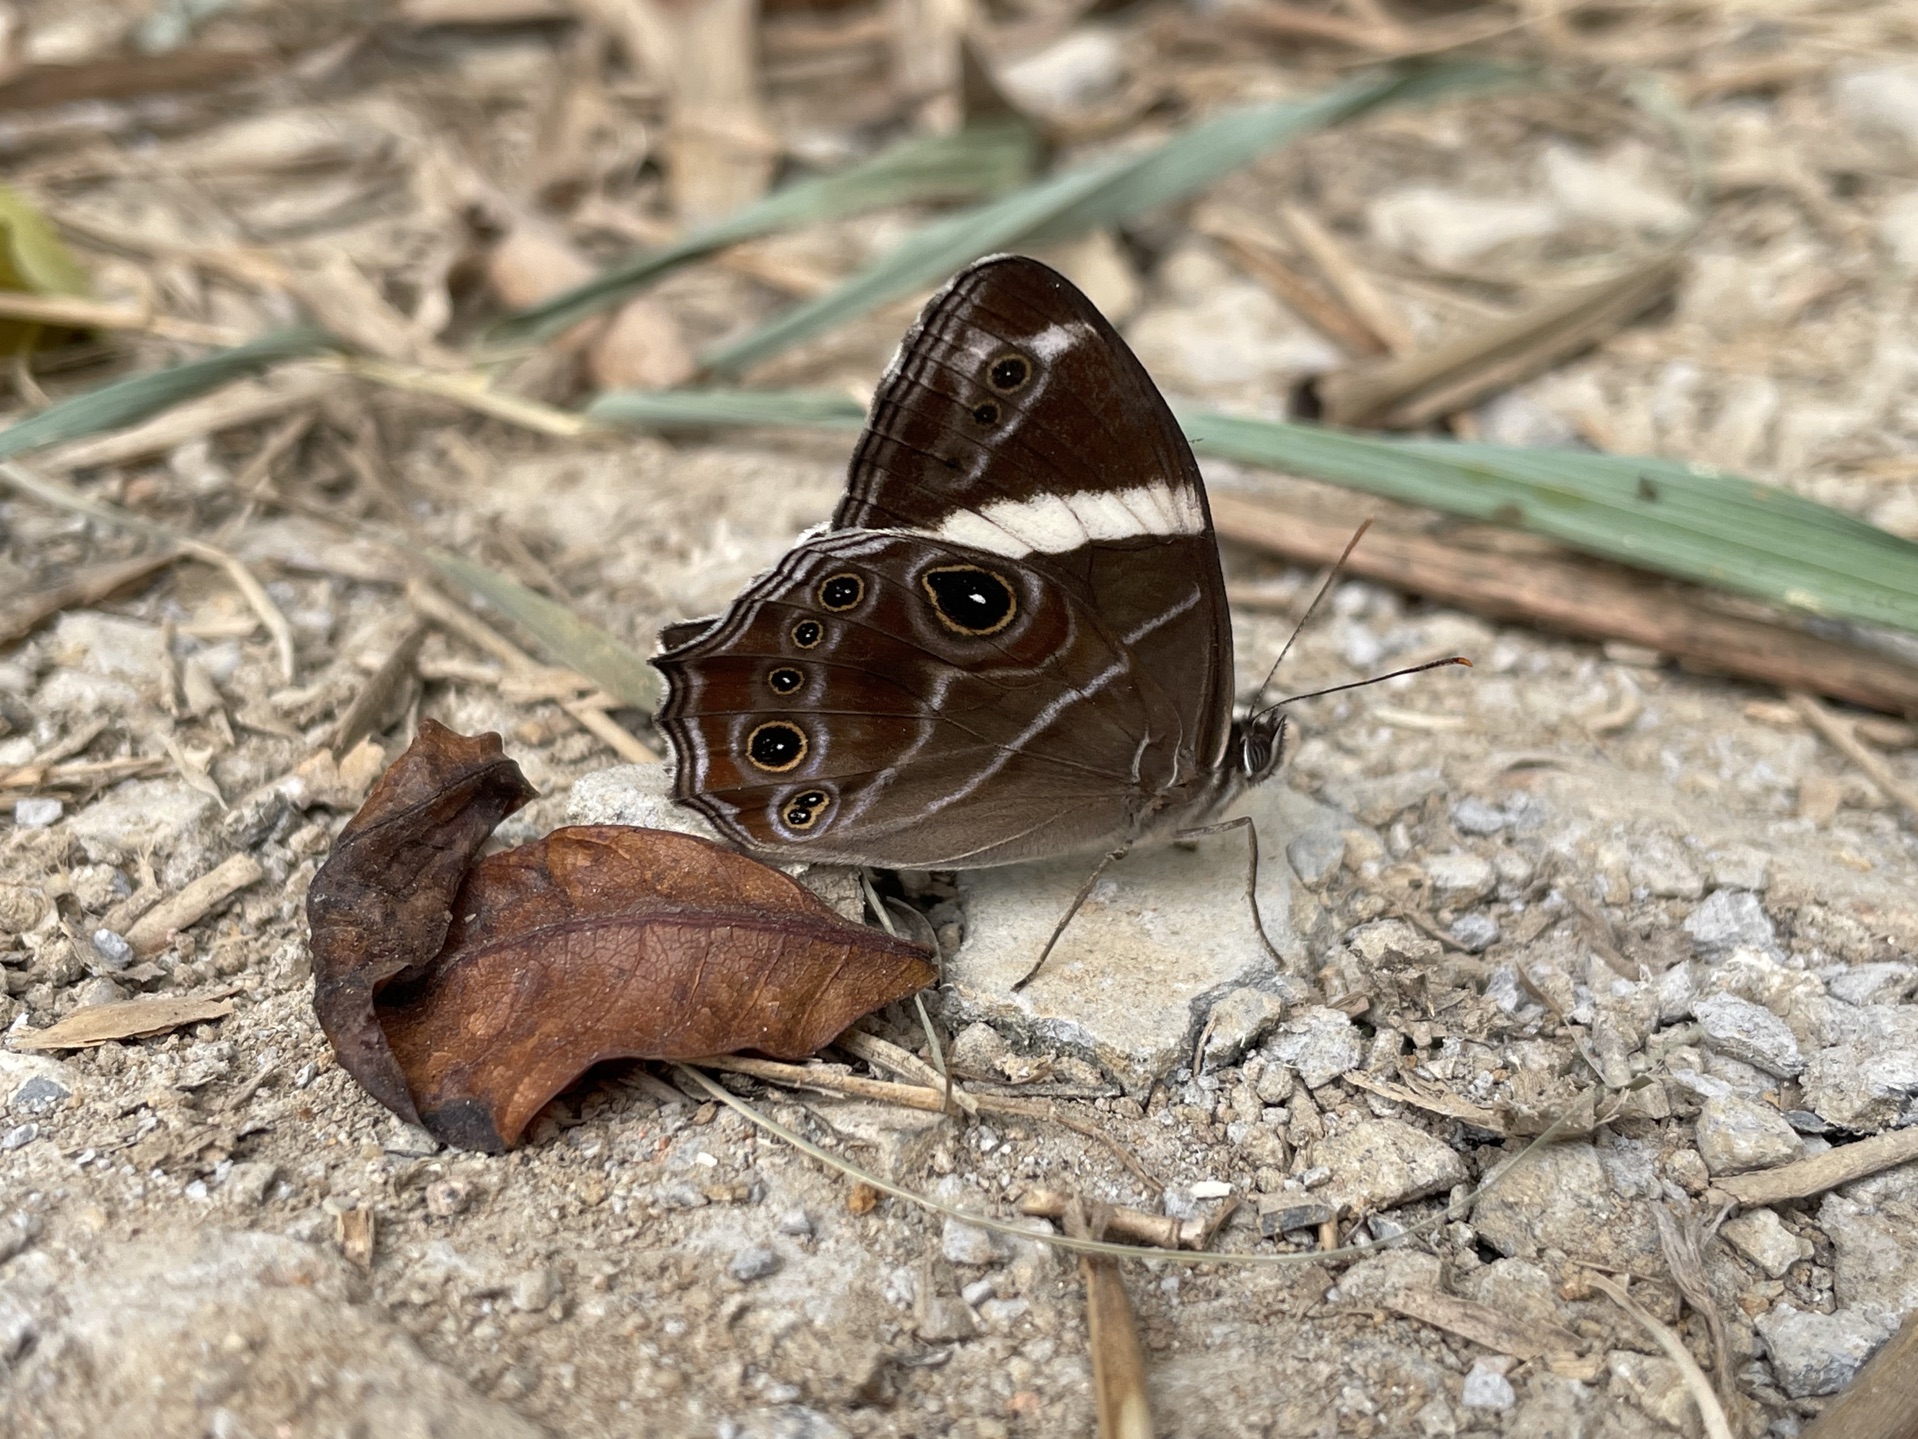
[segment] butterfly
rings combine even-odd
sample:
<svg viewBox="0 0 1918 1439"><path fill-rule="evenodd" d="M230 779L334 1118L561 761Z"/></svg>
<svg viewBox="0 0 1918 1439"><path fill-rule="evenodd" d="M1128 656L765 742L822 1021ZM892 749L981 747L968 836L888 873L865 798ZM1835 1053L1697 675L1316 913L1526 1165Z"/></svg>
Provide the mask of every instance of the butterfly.
<svg viewBox="0 0 1918 1439"><path fill-rule="evenodd" d="M743 590L724 615L667 626L655 660L669 691L657 718L676 755L674 795L739 846L765 859L913 869L966 869L1103 849L1110 854L1205 827L1241 789L1268 779L1280 762L1285 720L1275 709L1235 715L1233 642L1217 542L1198 466L1174 416L1138 359L1086 296L1056 271L1030 258L996 255L967 267L925 306L878 388L836 513Z"/></svg>

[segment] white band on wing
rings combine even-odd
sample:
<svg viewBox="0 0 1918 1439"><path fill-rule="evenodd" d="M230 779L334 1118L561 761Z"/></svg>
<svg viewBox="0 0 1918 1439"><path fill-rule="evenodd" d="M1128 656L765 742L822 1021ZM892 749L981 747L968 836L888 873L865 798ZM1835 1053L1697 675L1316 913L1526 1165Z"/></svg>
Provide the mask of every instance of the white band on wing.
<svg viewBox="0 0 1918 1439"><path fill-rule="evenodd" d="M998 501L974 510L959 510L919 534L1014 558L1034 553L1060 554L1094 543L1146 537L1165 537L1203 534L1205 526L1202 504L1196 491L1154 483L1120 490L1040 495L1030 499Z"/></svg>

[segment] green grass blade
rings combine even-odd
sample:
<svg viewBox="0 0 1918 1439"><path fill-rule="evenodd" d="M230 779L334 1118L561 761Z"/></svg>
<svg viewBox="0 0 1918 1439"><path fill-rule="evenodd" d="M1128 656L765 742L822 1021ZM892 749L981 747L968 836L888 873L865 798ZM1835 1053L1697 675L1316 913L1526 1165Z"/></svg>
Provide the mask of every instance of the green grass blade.
<svg viewBox="0 0 1918 1439"><path fill-rule="evenodd" d="M339 348L339 342L322 330L309 326L278 331L253 341L169 368L113 382L63 401L0 432L0 459L40 447L124 427L233 381L280 363Z"/></svg>
<svg viewBox="0 0 1918 1439"><path fill-rule="evenodd" d="M956 199L970 200L1003 191L1027 178L1037 160L1037 139L1024 122L1003 119L979 123L949 134L912 137L845 171L792 183L722 221L660 249L634 254L577 287L505 319L494 332L500 340L540 339L565 329L580 320L620 303L673 268L725 246L765 234L894 205Z"/></svg>
<svg viewBox="0 0 1918 1439"><path fill-rule="evenodd" d="M933 285L975 259L1008 248L1041 248L1187 196L1280 143L1387 103L1424 98L1448 89L1484 85L1511 74L1479 64L1453 64L1357 80L1307 102L1270 104L1227 112L1146 151L1103 158L938 222L917 233L877 263L831 291L789 309L756 331L712 348L700 360L711 373L734 373L795 343L895 299Z"/></svg>
<svg viewBox="0 0 1918 1439"><path fill-rule="evenodd" d="M1181 407L1180 420L1200 456L1239 460L1468 518L1531 531L1581 551L1658 573L1751 595L1800 612L1918 632L1918 546L1838 511L1775 487L1672 461L1429 440L1394 440ZM603 397L592 413L607 422L643 425L808 425L843 429L856 422L858 409L846 398L814 392L710 391Z"/></svg>
<svg viewBox="0 0 1918 1439"><path fill-rule="evenodd" d="M604 392L592 401L585 413L592 421L658 430L752 426L858 429L863 422L866 408L845 394L831 391L785 391L781 392L677 390Z"/></svg>
<svg viewBox="0 0 1918 1439"><path fill-rule="evenodd" d="M1785 490L1674 461L1427 440L1388 440L1295 424L1183 409L1181 419L1199 454L1245 461L1478 520L1530 531L1588 553L1653 571L1754 596L1803 612L1918 631L1918 545Z"/></svg>
<svg viewBox="0 0 1918 1439"><path fill-rule="evenodd" d="M442 549L427 548L425 557L444 575L484 598L535 638L552 661L578 672L624 704L652 715L659 702L663 685L659 675L646 661L609 632L576 615L571 609L483 566Z"/></svg>

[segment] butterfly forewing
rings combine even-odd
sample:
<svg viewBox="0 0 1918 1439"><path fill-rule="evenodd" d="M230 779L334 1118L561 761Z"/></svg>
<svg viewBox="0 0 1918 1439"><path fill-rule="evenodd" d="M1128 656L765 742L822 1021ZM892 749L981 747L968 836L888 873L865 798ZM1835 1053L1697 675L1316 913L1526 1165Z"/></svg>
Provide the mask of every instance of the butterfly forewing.
<svg viewBox="0 0 1918 1439"><path fill-rule="evenodd" d="M771 854L910 867L965 867L1122 843L1217 791L1229 718L1232 652L1216 549L1196 467L1171 413L1121 338L1068 282L1032 260L1000 258L971 267L927 307L880 389L832 530L803 541L707 628L677 627L684 642L658 660L671 688L660 718L679 759L675 793L743 844Z"/></svg>

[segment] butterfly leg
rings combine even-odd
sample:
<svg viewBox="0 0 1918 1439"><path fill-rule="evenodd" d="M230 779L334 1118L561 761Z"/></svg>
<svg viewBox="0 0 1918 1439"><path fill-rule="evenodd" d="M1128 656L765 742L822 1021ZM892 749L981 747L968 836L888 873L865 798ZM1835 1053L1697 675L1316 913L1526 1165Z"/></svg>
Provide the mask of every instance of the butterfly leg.
<svg viewBox="0 0 1918 1439"><path fill-rule="evenodd" d="M1271 939L1265 927L1257 896L1258 873L1260 861L1257 828L1251 816L1242 815L1235 818L1192 829L1178 831L1173 837L1177 841L1192 840L1240 829L1245 832L1248 844L1248 867L1245 896L1254 926L1260 940L1277 965L1283 966L1286 960Z"/></svg>
<svg viewBox="0 0 1918 1439"><path fill-rule="evenodd" d="M1025 975L1011 986L1015 992L1023 988L1040 972L1061 936L1090 896L1098 881L1112 864L1124 857L1128 850L1124 848L1106 854L1087 878L1070 905L1056 925L1040 954Z"/></svg>

